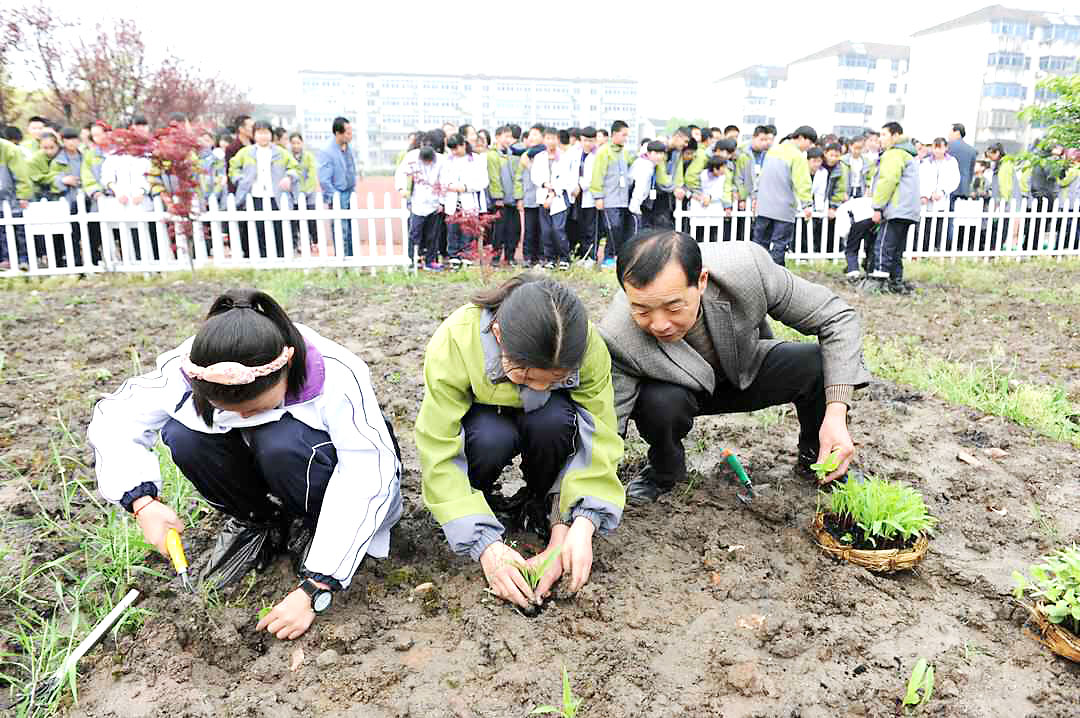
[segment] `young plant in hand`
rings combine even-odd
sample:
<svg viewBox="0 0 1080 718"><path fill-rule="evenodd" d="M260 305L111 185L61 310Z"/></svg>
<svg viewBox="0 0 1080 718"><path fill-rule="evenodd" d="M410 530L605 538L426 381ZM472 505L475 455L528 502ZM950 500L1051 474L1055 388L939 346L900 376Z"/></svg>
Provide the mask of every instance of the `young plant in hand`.
<svg viewBox="0 0 1080 718"><path fill-rule="evenodd" d="M506 563L519 571L531 588L535 590L546 572L553 562L557 559L562 550L561 544L553 550L537 567L527 562L506 561Z"/></svg>

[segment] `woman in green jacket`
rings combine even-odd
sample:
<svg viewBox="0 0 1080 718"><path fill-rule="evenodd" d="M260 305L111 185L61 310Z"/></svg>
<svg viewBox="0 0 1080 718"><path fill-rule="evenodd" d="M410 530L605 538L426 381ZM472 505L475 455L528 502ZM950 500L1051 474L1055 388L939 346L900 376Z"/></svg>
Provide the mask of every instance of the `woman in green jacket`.
<svg viewBox="0 0 1080 718"><path fill-rule="evenodd" d="M429 341L425 358L425 395L414 430L423 473L422 488L424 501L442 527L453 551L479 560L493 594L523 607L540 603L563 573L570 574L570 592L586 584L592 566L592 533L607 534L618 526L624 505L624 491L615 473L624 448L617 432L608 350L588 319L583 305L573 293L553 280L523 274L490 291L482 292L447 318ZM539 567L549 555L558 554L533 591L517 567L526 560L501 540L507 528L525 528L526 522L542 536L551 531L547 548L528 562ZM523 520L495 514L491 507L507 503L498 493L499 474L519 453L525 481Z"/></svg>

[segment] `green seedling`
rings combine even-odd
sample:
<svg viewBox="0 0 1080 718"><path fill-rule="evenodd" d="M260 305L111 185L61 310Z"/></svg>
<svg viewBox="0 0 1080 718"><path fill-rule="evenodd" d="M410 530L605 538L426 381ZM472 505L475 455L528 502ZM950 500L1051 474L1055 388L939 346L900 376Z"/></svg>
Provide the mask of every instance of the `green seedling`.
<svg viewBox="0 0 1080 718"><path fill-rule="evenodd" d="M928 703L932 695L934 682L934 670L933 665L928 663L924 658L919 658L915 665L907 685L906 693L903 700L903 704L907 710L912 710L920 708Z"/></svg>
<svg viewBox="0 0 1080 718"><path fill-rule="evenodd" d="M833 450L826 458L824 462L812 464L810 468L816 473L819 481L823 481L827 475L828 475L840 467L839 450Z"/></svg>
<svg viewBox="0 0 1080 718"><path fill-rule="evenodd" d="M899 481L893 482L868 476L864 482L851 481L833 486L830 493L819 493L819 508L834 515L842 522L849 519L862 530L867 540L876 547L879 540L890 541L899 537L905 542L932 529L938 520L929 514L921 495L911 487ZM852 538L851 534L845 534L843 538Z"/></svg>
<svg viewBox="0 0 1080 718"><path fill-rule="evenodd" d="M269 604L263 606L258 612L257 616L259 620L260 620L267 616L273 609L273 605Z"/></svg>
<svg viewBox="0 0 1080 718"><path fill-rule="evenodd" d="M1059 624L1076 635L1080 636L1080 548L1076 544L1040 558L1041 563L1029 566L1030 579L1019 571L1013 571L1014 597L1019 600L1026 595L1045 605L1045 614L1052 623Z"/></svg>
<svg viewBox="0 0 1080 718"><path fill-rule="evenodd" d="M531 711L530 715L552 714L564 718L575 718L583 700L574 696L570 684L567 670L564 665L562 673L563 679L563 691L562 708L550 705L544 705L538 706Z"/></svg>
<svg viewBox="0 0 1080 718"><path fill-rule="evenodd" d="M556 560L561 552L562 546L560 545L537 567L534 568L531 564L508 561L506 563L518 569L531 588L535 589L551 564Z"/></svg>

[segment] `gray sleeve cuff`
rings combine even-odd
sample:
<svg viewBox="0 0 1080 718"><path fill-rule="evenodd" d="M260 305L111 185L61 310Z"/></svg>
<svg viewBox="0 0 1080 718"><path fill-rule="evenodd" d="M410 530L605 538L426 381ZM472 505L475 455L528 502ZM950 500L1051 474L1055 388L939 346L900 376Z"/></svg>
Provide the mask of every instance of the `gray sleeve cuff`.
<svg viewBox="0 0 1080 718"><path fill-rule="evenodd" d="M621 521L623 510L614 504L592 497L583 497L570 509L568 523L572 523L575 518L582 517L586 518L594 524L596 531L602 535L610 534L617 528Z"/></svg>
<svg viewBox="0 0 1080 718"><path fill-rule="evenodd" d="M505 529L493 515L477 514L454 519L442 526L443 530L452 551L460 555L468 555L474 560L479 560L480 555L490 544L501 540Z"/></svg>

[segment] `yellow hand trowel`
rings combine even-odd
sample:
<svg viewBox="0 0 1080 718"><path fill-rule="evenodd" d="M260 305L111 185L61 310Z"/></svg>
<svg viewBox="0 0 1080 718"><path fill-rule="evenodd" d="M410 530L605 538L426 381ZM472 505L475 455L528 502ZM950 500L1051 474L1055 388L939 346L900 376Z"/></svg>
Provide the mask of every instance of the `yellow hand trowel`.
<svg viewBox="0 0 1080 718"><path fill-rule="evenodd" d="M188 570L188 563L179 532L174 529L168 529L166 536L166 547L173 564L174 568L179 576L184 587L188 590L194 593L195 589L190 580Z"/></svg>

